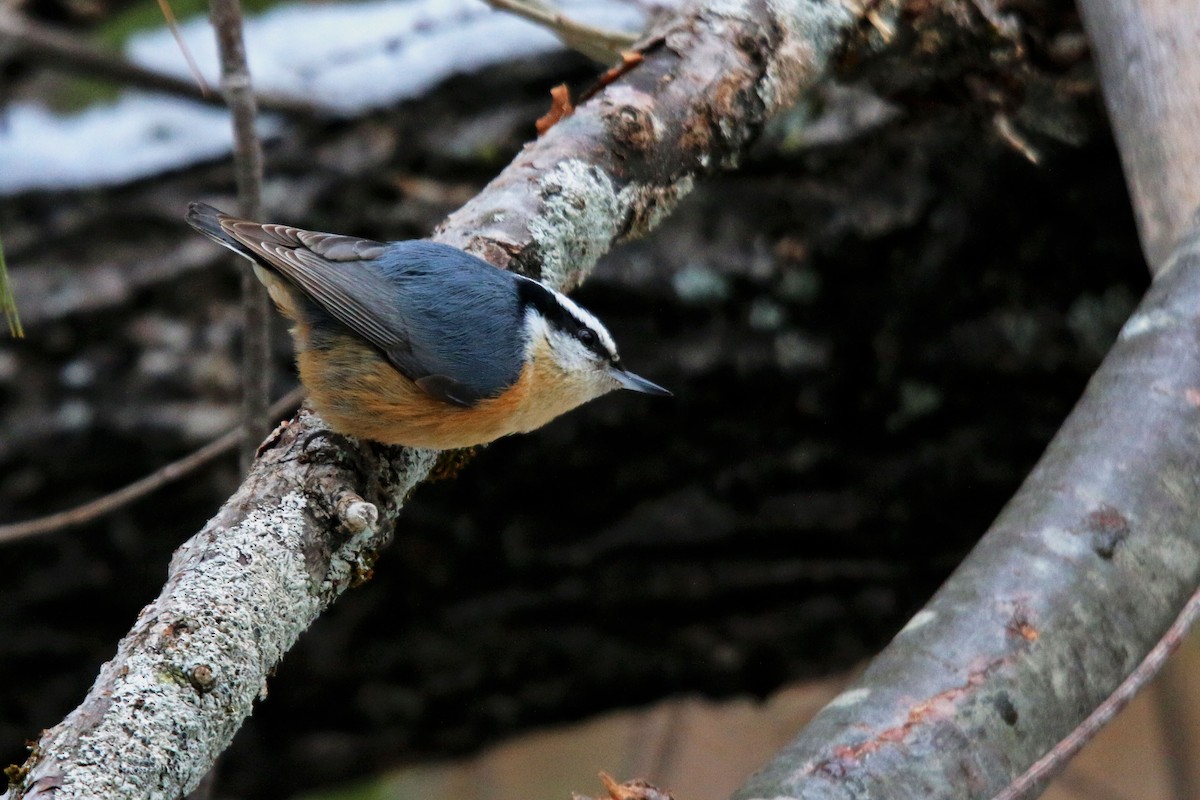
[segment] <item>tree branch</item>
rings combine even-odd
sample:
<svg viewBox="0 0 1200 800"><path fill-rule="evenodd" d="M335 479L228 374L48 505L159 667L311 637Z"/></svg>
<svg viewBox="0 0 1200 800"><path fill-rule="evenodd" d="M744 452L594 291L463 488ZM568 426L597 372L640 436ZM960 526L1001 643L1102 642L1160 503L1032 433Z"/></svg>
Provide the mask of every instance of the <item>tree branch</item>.
<svg viewBox="0 0 1200 800"><path fill-rule="evenodd" d="M61 70L113 81L118 84L181 97L209 105L224 106L226 101L222 96L204 91L197 83L153 70L116 55L90 46L68 33L30 19L9 8L0 8L0 40L12 46L17 55ZM266 110L302 116L316 116L322 111L306 101L270 94L257 96L257 103Z"/></svg>
<svg viewBox="0 0 1200 800"><path fill-rule="evenodd" d="M493 8L513 14L541 25L552 31L567 46L600 63L610 64L619 60L621 52L632 47L639 38L637 34L600 28L584 24L572 19L550 5L539 0L484 0Z"/></svg>
<svg viewBox="0 0 1200 800"><path fill-rule="evenodd" d="M78 709L42 736L7 797L177 797L194 787L249 713L269 674L300 634L345 588L369 576L375 553L393 536L397 512L409 492L436 466L434 453L351 443L325 430L316 416L304 411L270 437L244 484L207 526L176 553L164 592L145 609ZM443 224L436 238L475 251L499 265L519 268L564 289L577 285L613 242L647 232L669 212L699 176L735 164L770 116L786 108L822 75L855 31L865 10L847 4L746 0L686 8L648 40L644 61L525 149L487 188Z"/></svg>
<svg viewBox="0 0 1200 800"><path fill-rule="evenodd" d="M932 600L874 661L857 684L827 707L794 742L738 791L737 798L992 797L1073 731L1089 710L1098 708L1145 657L1200 585L1200 532L1193 523L1200 509L1197 421L1200 413L1200 358L1193 343L1200 298L1200 225L1191 216L1200 198L1200 149L1193 138L1200 114L1200 56L1188 44L1200 31L1188 7L1168 0L1127 8L1083 0L1085 16L1134 200L1144 250L1157 280L1037 467L969 557ZM1029 773L1037 784L1065 762L1041 760ZM1015 791L1029 791L1022 778Z"/></svg>
<svg viewBox="0 0 1200 800"><path fill-rule="evenodd" d="M1200 302L1200 232L1176 253L1176 266L1161 274L1033 472L968 558L927 605L874 661L855 685L823 710L792 744L740 789L735 798L986 798L994 795L1065 736L1108 697L1156 643L1200 583L1200 491L1200 355L1194 345Z"/></svg>
<svg viewBox="0 0 1200 800"><path fill-rule="evenodd" d="M1200 126L1200 17L1189 0L1146 0L1136 3L1112 3L1101 0L1081 0L1079 7L1091 43L1111 121L1116 136L1147 261L1152 271L1158 272L1177 241L1190 228L1192 215L1200 206L1200 150L1195 141Z"/></svg>
<svg viewBox="0 0 1200 800"><path fill-rule="evenodd" d="M238 0L210 0L210 15L216 34L222 73L222 89L231 112L234 144L233 157L240 213L247 219L259 219L261 215L261 195L263 175L263 151L255 129L257 108L243 40L242 12ZM270 305L267 292L252 270L239 263L238 268L241 281L243 335L242 380L242 409L243 439L240 451L240 462L243 470L248 469L254 458L256 448L267 432L267 410L270 393Z"/></svg>
<svg viewBox="0 0 1200 800"><path fill-rule="evenodd" d="M238 446L244 439L244 428L238 427L192 452L117 490L67 510L37 518L9 524L0 524L0 545L28 538L53 533L86 524L126 506L171 483L187 476ZM274 403L266 412L269 419L273 420L296 407L304 397L303 387L297 387Z"/></svg>

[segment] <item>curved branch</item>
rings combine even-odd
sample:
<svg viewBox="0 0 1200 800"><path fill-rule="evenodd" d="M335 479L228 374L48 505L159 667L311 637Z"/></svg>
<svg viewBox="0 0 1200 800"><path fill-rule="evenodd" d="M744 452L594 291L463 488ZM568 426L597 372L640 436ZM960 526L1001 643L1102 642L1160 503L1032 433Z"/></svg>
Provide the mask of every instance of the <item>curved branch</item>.
<svg viewBox="0 0 1200 800"><path fill-rule="evenodd" d="M1191 216L1200 199L1200 153L1193 134L1200 123L1197 50L1189 45L1200 30L1189 8L1172 0L1133 5L1081 2L1138 217L1142 244L1157 280L1035 470L963 565L869 668L857 684L827 707L791 745L738 792L737 798L992 797L1076 728L1086 714L1103 703L1155 645L1200 583L1200 492L1197 422L1200 418L1200 354L1194 345L1200 306L1200 226Z"/></svg>
<svg viewBox="0 0 1200 800"><path fill-rule="evenodd" d="M435 453L354 444L323 429L320 419L304 411L270 437L244 484L202 531L175 554L163 593L145 609L78 709L41 737L6 797L178 797L194 787L249 713L270 672L306 626L345 589L369 575L375 553L393 536L397 511L406 495L435 465ZM650 230L701 175L735 163L770 115L788 106L821 76L842 46L854 35L864 11L846 3L813 3L800 0L724 0L710 8L693 4L642 45L646 60L522 152L484 191L444 223L436 238L481 254L498 265L518 267L565 289L578 284L612 242Z"/></svg>
<svg viewBox="0 0 1200 800"><path fill-rule="evenodd" d="M1195 333L1200 323L1200 233L1181 246L1128 323L1079 402L1023 486L958 570L849 689L824 709L791 745L741 788L736 798L988 798L1000 791L1104 701L1152 649L1200 582L1200 373Z"/></svg>
<svg viewBox="0 0 1200 800"><path fill-rule="evenodd" d="M1178 239L1188 231L1193 213L1200 207L1200 150L1195 141L1200 126L1200 17L1189 0L1145 0L1133 3L1081 0L1079 7L1092 47L1130 192L1144 251L1151 270L1157 273Z"/></svg>

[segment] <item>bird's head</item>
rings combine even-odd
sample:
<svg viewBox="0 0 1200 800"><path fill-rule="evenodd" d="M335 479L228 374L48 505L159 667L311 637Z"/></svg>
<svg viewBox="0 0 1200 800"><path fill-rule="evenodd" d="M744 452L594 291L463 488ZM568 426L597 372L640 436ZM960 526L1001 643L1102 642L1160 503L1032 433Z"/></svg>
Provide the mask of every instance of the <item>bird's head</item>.
<svg viewBox="0 0 1200 800"><path fill-rule="evenodd" d="M560 377L563 392L576 395L578 404L618 389L626 389L652 395L670 396L671 392L627 370L620 359L615 341L607 329L595 316L561 293L532 280L523 279L519 288L522 300L530 358L550 360Z"/></svg>

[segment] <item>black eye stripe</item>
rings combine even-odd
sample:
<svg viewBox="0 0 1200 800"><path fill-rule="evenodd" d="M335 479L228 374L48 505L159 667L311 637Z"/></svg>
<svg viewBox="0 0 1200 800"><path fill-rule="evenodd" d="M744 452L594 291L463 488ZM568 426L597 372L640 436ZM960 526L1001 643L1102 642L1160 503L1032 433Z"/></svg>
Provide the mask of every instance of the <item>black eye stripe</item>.
<svg viewBox="0 0 1200 800"><path fill-rule="evenodd" d="M517 279L517 286L519 302L522 308L533 307L554 327L563 332L573 336L590 351L605 359L611 359L615 356L607 350L599 335L561 305L548 289L533 280Z"/></svg>
<svg viewBox="0 0 1200 800"><path fill-rule="evenodd" d="M616 358L615 354L611 353L602 342L598 334L594 330L582 326L576 335L580 342L591 352L606 360L611 360Z"/></svg>

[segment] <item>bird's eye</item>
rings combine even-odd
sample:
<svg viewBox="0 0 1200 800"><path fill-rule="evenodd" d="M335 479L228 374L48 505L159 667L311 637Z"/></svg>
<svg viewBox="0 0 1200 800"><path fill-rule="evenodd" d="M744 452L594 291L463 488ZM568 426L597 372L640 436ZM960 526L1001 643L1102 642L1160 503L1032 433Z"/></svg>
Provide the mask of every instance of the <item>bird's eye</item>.
<svg viewBox="0 0 1200 800"><path fill-rule="evenodd" d="M597 336L595 332L589 328L583 328L578 335L578 339L587 347L593 347L597 342Z"/></svg>

